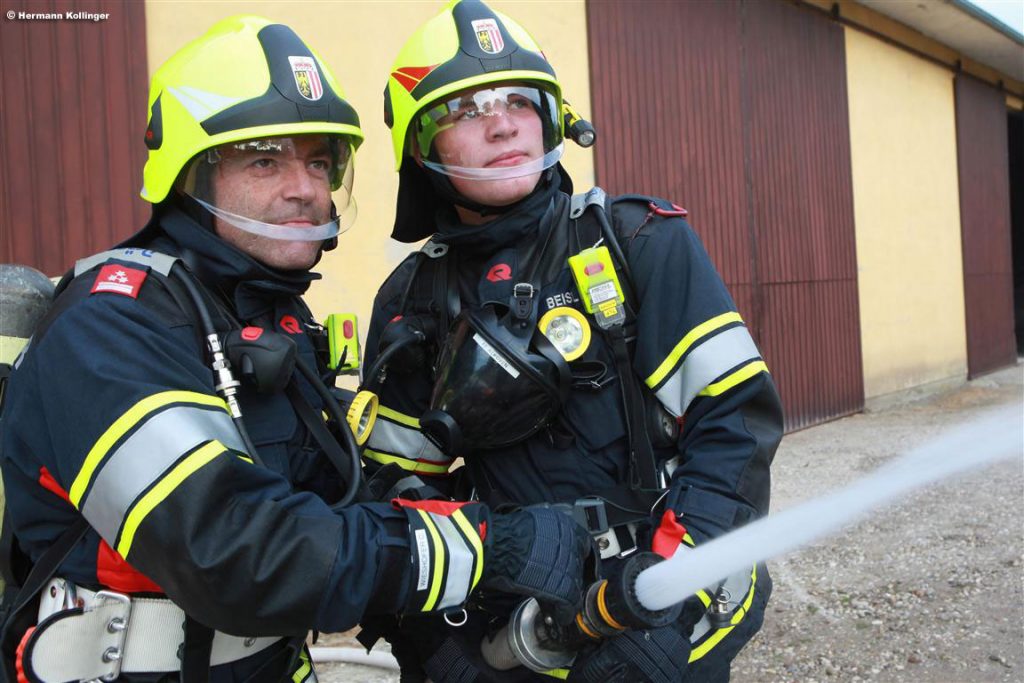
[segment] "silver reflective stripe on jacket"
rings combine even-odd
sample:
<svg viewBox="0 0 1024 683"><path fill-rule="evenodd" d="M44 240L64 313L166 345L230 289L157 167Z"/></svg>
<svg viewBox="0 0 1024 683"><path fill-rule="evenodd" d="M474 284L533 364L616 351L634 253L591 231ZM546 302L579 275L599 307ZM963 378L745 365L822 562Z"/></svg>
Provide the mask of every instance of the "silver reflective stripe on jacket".
<svg viewBox="0 0 1024 683"><path fill-rule="evenodd" d="M152 416L115 450L99 471L81 509L84 516L108 543L113 546L123 521L136 498L157 481L184 455L204 443L215 440L230 448L245 452L245 448L229 415L221 409L206 409L189 406L170 407Z"/></svg>
<svg viewBox="0 0 1024 683"><path fill-rule="evenodd" d="M703 340L692 348L677 369L656 392L656 396L673 415L678 417L683 415L695 397L712 382L732 369L748 361L759 359L760 354L746 327L736 326Z"/></svg>

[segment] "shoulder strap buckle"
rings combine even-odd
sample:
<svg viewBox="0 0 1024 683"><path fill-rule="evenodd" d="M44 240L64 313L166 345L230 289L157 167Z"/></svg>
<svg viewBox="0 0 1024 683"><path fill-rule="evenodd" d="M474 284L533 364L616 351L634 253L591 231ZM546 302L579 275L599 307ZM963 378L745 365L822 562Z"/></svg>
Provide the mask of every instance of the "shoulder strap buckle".
<svg viewBox="0 0 1024 683"><path fill-rule="evenodd" d="M588 206L594 205L603 211L606 204L606 192L601 188L596 186L585 193L572 195L570 202L570 219L577 219L581 216Z"/></svg>
<svg viewBox="0 0 1024 683"><path fill-rule="evenodd" d="M512 315L517 319L522 320L530 318L533 312L533 299L535 295L535 287L530 283L519 282L513 286L512 303Z"/></svg>
<svg viewBox="0 0 1024 683"><path fill-rule="evenodd" d="M420 251L429 258L435 259L440 258L446 255L449 249L449 245L441 242L436 242L431 239L424 244Z"/></svg>

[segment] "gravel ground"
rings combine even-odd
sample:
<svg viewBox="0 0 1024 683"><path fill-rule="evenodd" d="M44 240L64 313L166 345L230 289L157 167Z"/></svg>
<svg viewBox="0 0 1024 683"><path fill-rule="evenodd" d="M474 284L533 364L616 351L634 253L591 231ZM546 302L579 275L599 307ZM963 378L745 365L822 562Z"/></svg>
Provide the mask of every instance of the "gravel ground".
<svg viewBox="0 0 1024 683"><path fill-rule="evenodd" d="M733 664L733 681L781 682L866 681L945 683L1024 681L1024 469L1024 438L1022 434L1022 458L931 488L872 516L848 531L769 564L776 584L763 629ZM1024 366L1018 365L950 390L911 397L876 412L868 412L792 434L785 438L773 466L773 511L778 511L846 484L871 471L889 459L990 408L1024 403ZM317 667L321 682L380 683L398 681L397 672L333 662ZM349 633L320 638L318 645L356 647Z"/></svg>

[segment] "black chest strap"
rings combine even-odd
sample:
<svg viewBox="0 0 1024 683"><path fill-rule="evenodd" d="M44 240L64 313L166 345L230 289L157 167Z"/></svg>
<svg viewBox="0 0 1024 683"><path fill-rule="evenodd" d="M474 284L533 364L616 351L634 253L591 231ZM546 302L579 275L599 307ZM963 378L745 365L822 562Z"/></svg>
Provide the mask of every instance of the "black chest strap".
<svg viewBox="0 0 1024 683"><path fill-rule="evenodd" d="M596 187L586 193L572 197L569 217L574 221L575 232L582 246L592 246L601 242L608 247L625 296L626 322L606 328L598 328L612 350L617 372L619 376L623 408L626 420L629 452L629 485L632 490L658 490L662 485L658 478L656 458L647 427L647 392L633 368L628 331L635 326L636 290L629 266L620 244L620 238L608 217L608 199L602 189Z"/></svg>

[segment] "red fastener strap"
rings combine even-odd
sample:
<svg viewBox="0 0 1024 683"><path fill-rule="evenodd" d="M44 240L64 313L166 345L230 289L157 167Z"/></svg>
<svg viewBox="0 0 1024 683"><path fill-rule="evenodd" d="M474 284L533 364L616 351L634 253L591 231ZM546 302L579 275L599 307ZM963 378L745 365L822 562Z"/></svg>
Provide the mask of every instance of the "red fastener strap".
<svg viewBox="0 0 1024 683"><path fill-rule="evenodd" d="M649 208L654 214L665 217L684 217L688 216L688 210L673 203L671 205L672 209L663 209L653 202L649 202Z"/></svg>

